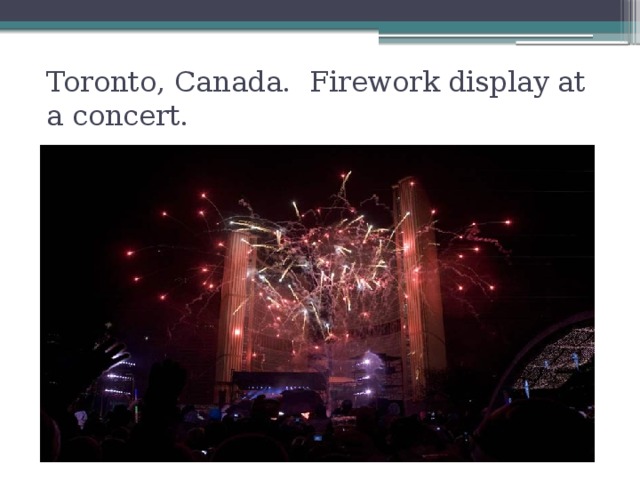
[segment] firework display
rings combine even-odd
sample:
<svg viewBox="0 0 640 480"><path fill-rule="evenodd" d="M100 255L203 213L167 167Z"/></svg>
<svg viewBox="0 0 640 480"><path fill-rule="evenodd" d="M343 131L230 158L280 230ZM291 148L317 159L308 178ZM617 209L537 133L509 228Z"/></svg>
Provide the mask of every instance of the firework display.
<svg viewBox="0 0 640 480"><path fill-rule="evenodd" d="M186 304L184 319L216 297L220 300L216 365L216 384L230 396L233 371L319 371L331 379L355 378L357 359L369 352L404 359L395 383L387 388L404 388L405 395L420 399L428 385L427 375L447 369L442 308L440 270L454 283L444 287L458 293L474 288L488 295L496 287L463 261L466 251L478 254L483 243L506 253L495 239L480 236L480 225L474 223L459 231L446 231L438 228L436 211L429 203L416 178L404 178L393 188L394 206L389 209L375 195L355 205L346 197L350 172L342 175L340 188L325 207L305 209L292 200L289 220L277 221L260 217L249 203L241 199L238 204L248 213L224 216L206 192L199 195L206 206L197 211L211 238L212 253L198 269L195 276L202 293ZM185 225L163 210L161 216ZM158 293L159 300L166 301L169 294L165 291ZM367 389L367 395L384 394ZM138 252L130 250L125 253L130 257ZM226 240L212 240L223 234ZM446 254L439 261L438 250ZM136 284L142 277L138 275L133 280Z"/></svg>

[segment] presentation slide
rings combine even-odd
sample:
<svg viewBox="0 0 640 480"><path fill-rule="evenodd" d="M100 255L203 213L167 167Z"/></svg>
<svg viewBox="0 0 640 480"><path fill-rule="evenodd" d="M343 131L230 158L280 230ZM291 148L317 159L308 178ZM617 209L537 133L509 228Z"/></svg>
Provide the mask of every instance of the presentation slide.
<svg viewBox="0 0 640 480"><path fill-rule="evenodd" d="M441 475L449 478L515 476L631 477L636 443L636 337L638 180L640 156L640 0L458 0L334 0L152 1L6 0L0 8L0 179L2 299L5 327L2 368L8 471L57 479L170 478L185 474L180 462L191 462L187 475L325 478L329 475L387 478Z"/></svg>

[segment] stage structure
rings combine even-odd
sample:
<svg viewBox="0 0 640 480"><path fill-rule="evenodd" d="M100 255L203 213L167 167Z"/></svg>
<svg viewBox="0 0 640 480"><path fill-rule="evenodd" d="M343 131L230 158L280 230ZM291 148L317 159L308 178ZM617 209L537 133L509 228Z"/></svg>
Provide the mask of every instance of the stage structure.
<svg viewBox="0 0 640 480"><path fill-rule="evenodd" d="M409 402L427 401L430 392L438 388L438 379L447 367L435 233L431 229L431 207L416 178L405 178L394 187L394 224L389 228L375 228L344 199L344 204L312 212L315 221L307 220L294 203L297 221L278 224L253 217L238 217L231 220L223 276L216 370L217 402L223 404L235 400L233 379L236 372L315 372L325 377L330 408L349 397L361 406L378 398ZM362 359L371 359L369 365L380 365L363 376Z"/></svg>

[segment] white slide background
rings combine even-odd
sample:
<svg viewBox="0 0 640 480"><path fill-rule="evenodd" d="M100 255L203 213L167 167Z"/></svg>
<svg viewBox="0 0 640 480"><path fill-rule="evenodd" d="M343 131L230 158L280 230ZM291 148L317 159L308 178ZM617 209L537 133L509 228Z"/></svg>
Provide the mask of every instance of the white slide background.
<svg viewBox="0 0 640 480"><path fill-rule="evenodd" d="M317 479L328 474L390 478L412 474L424 479L433 475L532 478L542 475L603 477L616 464L616 478L629 478L637 451L638 348L638 264L640 105L640 46L379 45L377 32L204 33L168 32L4 32L0 34L0 250L0 307L4 324L2 355L4 452L15 451L15 467L29 474L59 478L134 478L152 472L174 478L178 475L260 475L268 478L294 474ZM39 150L41 144L583 144L596 145L596 237L597 381L596 464L579 465L356 465L251 467L155 465L54 466L38 463L39 293L39 267L40 219ZM346 75L418 75L424 69L446 78L461 69L484 75L506 75L511 68L519 75L549 75L551 79L541 99L530 94L502 94L497 100L485 93L465 94L443 91L438 94L311 93L311 70L333 70ZM47 126L47 111L104 108L166 108L175 104L188 126L168 127L78 127L67 116L64 127ZM51 80L45 77L45 70L64 70L73 75L153 75L164 89L163 95L88 93L51 93ZM199 75L253 75L257 69L282 78L288 94L180 93L174 87L175 74L188 69ZM585 77L583 93L559 93L556 79L579 72Z"/></svg>

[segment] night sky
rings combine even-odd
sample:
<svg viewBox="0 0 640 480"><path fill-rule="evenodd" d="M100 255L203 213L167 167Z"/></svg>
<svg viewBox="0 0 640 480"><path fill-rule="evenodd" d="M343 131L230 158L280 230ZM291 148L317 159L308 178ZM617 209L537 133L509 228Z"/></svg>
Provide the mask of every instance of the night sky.
<svg viewBox="0 0 640 480"><path fill-rule="evenodd" d="M445 323L450 363L499 373L522 345L547 325L594 307L594 147L452 147L390 146L384 147L174 146L48 146L41 149L42 272L41 337L56 333L67 349L87 347L105 332L105 323L112 323L111 332L126 342L135 358L155 359L181 348L178 336L169 340L166 328L180 318L184 303L196 295L187 272L212 253L210 238L223 239L223 234L209 236L197 212L204 207L213 219L212 208L199 198L203 191L226 216L246 212L237 201L245 198L259 216L277 220L294 220L293 199L302 210L328 205L330 196L339 190L342 173L353 171L347 186L348 199L355 205L375 194L387 205L392 205L391 186L406 175L418 176L437 211L439 229L458 230L472 223L495 222L481 228L482 235L498 240L510 255L487 248L473 260L473 267L497 286L490 298L472 290L460 298L445 293ZM377 223L392 225L392 220L379 209L372 213ZM218 313L214 302L203 320L214 324ZM130 259L125 255L129 249L144 249ZM171 291L170 299L159 301L158 294ZM161 217L164 210L181 223ZM143 282L131 280L141 274Z"/></svg>

